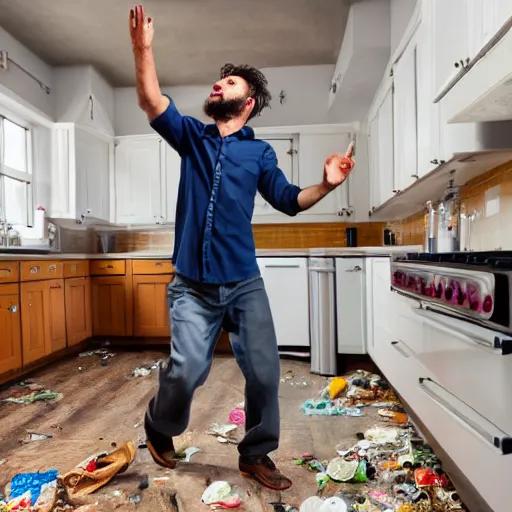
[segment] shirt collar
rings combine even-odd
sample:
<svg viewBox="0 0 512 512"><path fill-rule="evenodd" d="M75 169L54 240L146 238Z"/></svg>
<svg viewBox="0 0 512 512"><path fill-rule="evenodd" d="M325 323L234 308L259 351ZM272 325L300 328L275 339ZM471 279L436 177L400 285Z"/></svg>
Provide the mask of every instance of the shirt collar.
<svg viewBox="0 0 512 512"><path fill-rule="evenodd" d="M238 140L249 140L255 138L254 130L250 127L246 125L236 132L224 138L227 140L237 139ZM205 126L205 134L214 137L220 137L220 134L217 125L214 123Z"/></svg>

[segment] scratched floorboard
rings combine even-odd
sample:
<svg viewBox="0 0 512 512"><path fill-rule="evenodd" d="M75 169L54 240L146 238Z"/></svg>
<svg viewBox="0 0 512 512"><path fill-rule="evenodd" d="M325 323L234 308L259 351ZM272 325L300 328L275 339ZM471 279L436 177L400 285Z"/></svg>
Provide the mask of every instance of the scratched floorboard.
<svg viewBox="0 0 512 512"><path fill-rule="evenodd" d="M267 490L241 476L237 469L237 446L222 444L204 432L214 423L226 423L230 410L243 400L244 380L232 357L217 357L206 384L196 392L189 429L177 441L177 448L193 444L202 450L188 463L180 463L175 471L169 472L153 464L147 450L139 449L135 462L127 472L90 497L87 501L101 500L101 511L117 510L162 511L175 509L171 502L177 503L179 512L191 512L209 510L199 500L209 481L226 480L239 490L243 503L238 510L261 512L274 509L269 503L279 501L297 505L316 492L315 475L293 464L293 459L305 452L315 453L319 459L330 459L336 455L335 445L354 442L357 434L375 423L375 410L368 410L362 418L304 417L299 407L304 400L314 396L325 385L326 379L308 374L308 364L282 360L282 375L290 369L297 377L281 383L280 395L282 436L280 447L273 457L279 466L294 482L293 488L281 494ZM118 352L107 367L101 365L98 357L74 358L60 362L31 375L30 379L64 395L60 402L52 404L39 403L28 405L0 404L0 483L2 487L17 473L55 468L63 474L90 455L111 449L111 443L120 444L129 439L137 440L144 435L141 425L146 405L156 389L157 376L129 378L135 366L148 364L166 356L165 352ZM22 444L27 431L50 434L55 437L48 440ZM113 496L120 489L126 496L141 495L142 501L136 505ZM138 486L144 474L149 476L150 488L139 493ZM169 477L164 485L153 484L153 477ZM304 381L308 383L307 388L291 384Z"/></svg>

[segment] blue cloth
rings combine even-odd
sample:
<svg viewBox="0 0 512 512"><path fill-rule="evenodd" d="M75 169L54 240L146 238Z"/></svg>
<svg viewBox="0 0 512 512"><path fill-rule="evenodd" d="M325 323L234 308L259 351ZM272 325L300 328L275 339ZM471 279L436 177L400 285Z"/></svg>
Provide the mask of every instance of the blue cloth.
<svg viewBox="0 0 512 512"><path fill-rule="evenodd" d="M222 138L215 124L205 124L194 118L181 115L170 97L170 105L163 113L151 121L150 125L157 132L176 150L182 159L175 223L175 246L172 260L178 272L195 281L216 284L224 284L242 281L259 275L251 222L257 190L277 210L292 217L301 211L298 201L299 187L289 183L284 174L279 168L275 151L267 142L255 139L254 132L248 125L235 133Z"/></svg>
<svg viewBox="0 0 512 512"><path fill-rule="evenodd" d="M280 419L278 393L280 378L280 364L276 336L268 298L262 278L256 277L235 284L221 285L198 283L177 275L168 288L168 301L171 318L171 356L161 368L159 376L159 387L156 397L152 399L147 410L146 419L153 429L169 437L174 437L184 433L189 423L192 399L197 388L205 383L211 368L215 346L222 326L230 333L230 340L235 358L245 378L245 411L246 415L245 436L238 446L239 454L245 457L262 457L278 448L280 429ZM210 411L202 411L208 415L220 404L212 403Z"/></svg>

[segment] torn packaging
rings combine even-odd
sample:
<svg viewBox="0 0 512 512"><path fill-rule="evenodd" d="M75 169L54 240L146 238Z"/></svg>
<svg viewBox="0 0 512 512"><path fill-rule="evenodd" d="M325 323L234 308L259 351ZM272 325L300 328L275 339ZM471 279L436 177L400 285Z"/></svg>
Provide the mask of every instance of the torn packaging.
<svg viewBox="0 0 512 512"><path fill-rule="evenodd" d="M130 441L121 447L105 456L101 456L90 459L62 477L62 480L68 491L70 497L78 497L90 494L107 484L116 475L124 472L134 460L136 453L136 448L134 442Z"/></svg>

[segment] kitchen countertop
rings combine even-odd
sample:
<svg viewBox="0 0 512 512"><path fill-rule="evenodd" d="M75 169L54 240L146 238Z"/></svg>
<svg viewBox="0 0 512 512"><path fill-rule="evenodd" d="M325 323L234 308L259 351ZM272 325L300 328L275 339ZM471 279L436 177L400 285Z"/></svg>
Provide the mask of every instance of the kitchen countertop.
<svg viewBox="0 0 512 512"><path fill-rule="evenodd" d="M360 257L385 256L398 253L415 252L420 252L423 250L422 246L382 246L384 247L326 248L298 249L262 249L256 251L257 257ZM146 250L148 251L140 251L121 253L93 254L79 253L64 253L52 252L48 254L32 254L0 253L0 261L4 260L69 260L92 259L171 259L171 251Z"/></svg>

